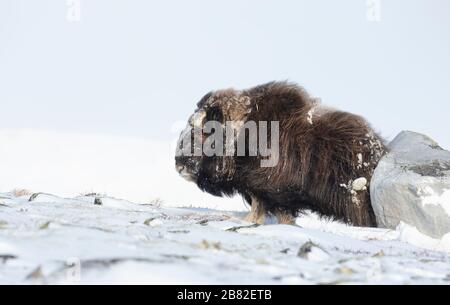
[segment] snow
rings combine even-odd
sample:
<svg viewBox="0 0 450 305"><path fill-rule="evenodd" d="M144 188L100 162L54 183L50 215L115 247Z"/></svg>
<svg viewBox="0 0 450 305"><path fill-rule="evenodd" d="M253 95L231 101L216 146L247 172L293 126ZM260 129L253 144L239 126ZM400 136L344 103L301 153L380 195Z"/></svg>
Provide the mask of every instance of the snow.
<svg viewBox="0 0 450 305"><path fill-rule="evenodd" d="M368 163L364 162L363 161L363 157L362 153L358 153L357 156L358 161L357 168L360 169L362 168L363 164L367 163L366 164Z"/></svg>
<svg viewBox="0 0 450 305"><path fill-rule="evenodd" d="M138 204L128 201L105 196L101 198L103 205L94 205L94 197L82 196L64 198L48 194L38 195L32 202L28 201L29 196L16 197L10 193L0 193L0 284L32 284L112 283L133 284L137 283L160 284L342 284L416 284L445 284L450 282L450 236L446 236L441 240L434 240L421 234L415 229L402 224L395 230L353 227L319 218L313 213L297 218L297 226L273 224L273 220L262 226L255 226L242 220L245 213L183 207L179 208L157 204Z"/></svg>
<svg viewBox="0 0 450 305"><path fill-rule="evenodd" d="M58 132L42 130L16 129L0 129L0 192L7 192L17 188L38 192L43 191L67 197L72 197L82 194L95 192L139 202L164 201L165 205L181 206L205 207L223 210L246 210L241 198L220 198L204 193L191 183L180 177L175 168L175 153L177 140L187 122L174 123L172 141L163 140L68 132Z"/></svg>
<svg viewBox="0 0 450 305"><path fill-rule="evenodd" d="M53 284L79 283L220 284L315 284L324 283L351 284L355 283L376 284L450 283L450 233L438 240L423 235L414 228L402 223L396 230L353 227L319 218L313 214L307 214L297 219L297 226L276 225L273 219L268 219L266 225L256 227L242 220L248 210L240 198L217 198L203 193L194 185L179 177L174 168L175 144L181 130L174 132L173 144L157 140L30 130L0 130L0 260L0 284L48 283ZM30 194L18 197L6 192L16 188L48 193L38 195L32 202L28 201ZM441 194L425 194L424 198L433 197L423 204L435 204L449 194L445 192ZM94 197L80 195L93 192L100 193L102 205L94 205ZM344 188L352 190L352 182Z"/></svg>
<svg viewBox="0 0 450 305"><path fill-rule="evenodd" d="M368 182L366 178L364 177L363 177L356 179L352 184L352 189L355 191L362 191L367 189L367 184Z"/></svg>
<svg viewBox="0 0 450 305"><path fill-rule="evenodd" d="M315 110L315 107L312 107L314 108L310 108L312 109L308 111L307 116L307 120L310 125L313 125L313 118Z"/></svg>
<svg viewBox="0 0 450 305"><path fill-rule="evenodd" d="M418 195L421 196L423 205L433 205L442 207L445 212L450 216L450 190L448 189L443 190L442 194L436 194L436 192L431 187L427 186L422 189L418 189Z"/></svg>

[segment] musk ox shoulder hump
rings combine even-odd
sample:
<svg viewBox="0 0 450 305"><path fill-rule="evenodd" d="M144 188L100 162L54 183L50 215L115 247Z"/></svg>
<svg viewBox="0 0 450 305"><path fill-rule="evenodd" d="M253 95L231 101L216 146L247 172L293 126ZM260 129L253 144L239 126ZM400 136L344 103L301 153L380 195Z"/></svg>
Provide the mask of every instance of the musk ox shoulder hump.
<svg viewBox="0 0 450 305"><path fill-rule="evenodd" d="M284 81L282 82L270 82L266 84L260 85L245 91L248 95L256 99L263 100L272 100L277 99L294 101L298 103L299 106L305 105L309 105L311 103L309 95L304 88L294 83Z"/></svg>

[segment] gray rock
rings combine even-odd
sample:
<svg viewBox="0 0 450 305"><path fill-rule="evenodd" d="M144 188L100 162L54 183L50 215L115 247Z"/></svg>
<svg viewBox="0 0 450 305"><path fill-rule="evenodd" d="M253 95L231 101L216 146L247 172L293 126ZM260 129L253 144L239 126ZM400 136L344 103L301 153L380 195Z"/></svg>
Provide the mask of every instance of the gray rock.
<svg viewBox="0 0 450 305"><path fill-rule="evenodd" d="M371 200L377 220L378 226L388 228L396 228L402 222L414 226L421 232L435 238L440 238L450 231L450 152L443 149L432 139L424 135L412 132L404 131L397 136L388 146L390 151L380 162L375 171L371 183Z"/></svg>

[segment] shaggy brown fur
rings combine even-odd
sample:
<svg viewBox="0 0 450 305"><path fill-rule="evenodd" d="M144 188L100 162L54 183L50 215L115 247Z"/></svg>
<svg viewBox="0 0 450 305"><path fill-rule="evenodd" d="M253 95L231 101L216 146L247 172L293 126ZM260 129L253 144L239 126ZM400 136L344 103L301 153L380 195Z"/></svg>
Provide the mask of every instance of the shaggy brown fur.
<svg viewBox="0 0 450 305"><path fill-rule="evenodd" d="M312 210L322 215L360 226L376 226L376 222L370 201L369 184L374 170L385 151L385 147L382 140L362 117L352 114L323 107L299 86L285 82L273 82L247 90L238 91L231 89L209 93L198 103L196 113L206 113L204 120L229 121L279 121L280 138L279 163L274 167L260 167L261 156L229 157L196 157L176 156L177 169L186 178L195 182L203 190L216 196L241 194L252 207L252 212L247 219L256 222L263 222L265 214L276 215L280 222L287 223L292 222L287 215L295 216L305 210Z"/></svg>

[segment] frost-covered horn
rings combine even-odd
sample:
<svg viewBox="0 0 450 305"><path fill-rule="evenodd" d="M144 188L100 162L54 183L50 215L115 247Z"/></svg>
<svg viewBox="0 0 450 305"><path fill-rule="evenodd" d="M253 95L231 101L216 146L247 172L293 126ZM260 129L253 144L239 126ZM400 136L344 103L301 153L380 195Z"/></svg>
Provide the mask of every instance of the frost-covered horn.
<svg viewBox="0 0 450 305"><path fill-rule="evenodd" d="M199 110L192 115L189 120L189 124L193 127L202 128L204 123L204 119L206 118L206 111L204 110Z"/></svg>

